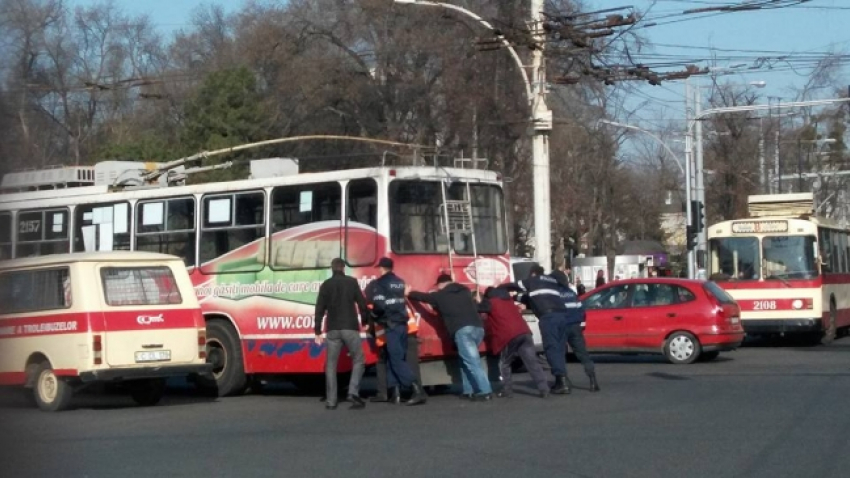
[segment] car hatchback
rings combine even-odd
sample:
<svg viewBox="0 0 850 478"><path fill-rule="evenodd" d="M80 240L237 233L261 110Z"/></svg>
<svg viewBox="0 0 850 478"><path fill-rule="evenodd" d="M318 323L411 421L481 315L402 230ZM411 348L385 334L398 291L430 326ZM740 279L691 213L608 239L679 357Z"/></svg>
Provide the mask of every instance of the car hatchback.
<svg viewBox="0 0 850 478"><path fill-rule="evenodd" d="M733 350L740 346L745 336L740 320L740 310L734 299L713 282L668 278L647 278L612 282L594 290L581 298L587 312L585 336L589 351L612 353L661 353L673 364L689 364L700 358L707 361L716 358L721 351Z"/></svg>

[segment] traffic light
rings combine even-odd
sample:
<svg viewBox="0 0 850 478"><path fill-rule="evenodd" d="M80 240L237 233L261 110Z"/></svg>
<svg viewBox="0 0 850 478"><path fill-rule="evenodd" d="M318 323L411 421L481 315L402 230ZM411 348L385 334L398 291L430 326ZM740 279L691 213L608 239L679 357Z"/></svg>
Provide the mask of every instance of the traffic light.
<svg viewBox="0 0 850 478"><path fill-rule="evenodd" d="M696 248L697 240L697 234L695 226L689 225L686 228L686 246L688 251L694 250Z"/></svg>
<svg viewBox="0 0 850 478"><path fill-rule="evenodd" d="M701 202L692 199L691 204L691 223L696 233L700 232L705 228L704 219L704 204Z"/></svg>

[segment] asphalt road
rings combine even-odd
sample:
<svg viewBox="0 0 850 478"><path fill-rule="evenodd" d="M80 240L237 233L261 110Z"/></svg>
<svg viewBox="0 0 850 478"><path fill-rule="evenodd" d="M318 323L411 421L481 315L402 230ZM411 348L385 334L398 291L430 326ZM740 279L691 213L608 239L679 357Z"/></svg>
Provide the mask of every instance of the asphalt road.
<svg viewBox="0 0 850 478"><path fill-rule="evenodd" d="M326 411L316 396L301 395L286 386L262 394L208 401L197 400L184 391L174 390L159 407L137 408L124 396L80 396L75 402L76 410L52 415L29 407L19 394L6 391L0 397L0 476L109 477L223 476L234 477L361 477L659 477L663 476L708 477L850 477L850 338L842 339L827 347L794 347L784 343L761 344L725 354L713 362L682 366L667 365L660 357L596 356L601 393L576 390L569 396L544 400L528 395L487 403L468 403L449 395L433 396L426 406L409 408L370 403L364 411L350 411L344 403L337 411ZM578 364L570 364L571 377L577 385L586 385ZM530 392L529 376L521 374L518 381Z"/></svg>

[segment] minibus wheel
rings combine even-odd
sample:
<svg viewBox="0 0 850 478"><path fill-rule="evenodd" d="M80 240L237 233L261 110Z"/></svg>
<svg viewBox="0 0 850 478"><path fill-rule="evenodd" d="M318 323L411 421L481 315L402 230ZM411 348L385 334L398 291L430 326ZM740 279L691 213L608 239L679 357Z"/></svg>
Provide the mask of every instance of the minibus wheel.
<svg viewBox="0 0 850 478"><path fill-rule="evenodd" d="M134 381L128 384L132 398L139 406L154 406L160 401L164 394L166 386L166 380L161 379L150 379Z"/></svg>
<svg viewBox="0 0 850 478"><path fill-rule="evenodd" d="M45 361L38 365L35 377L35 384L33 388L34 398L38 407L42 410L47 411L60 411L68 409L73 396L73 389L71 385L55 374L49 362Z"/></svg>

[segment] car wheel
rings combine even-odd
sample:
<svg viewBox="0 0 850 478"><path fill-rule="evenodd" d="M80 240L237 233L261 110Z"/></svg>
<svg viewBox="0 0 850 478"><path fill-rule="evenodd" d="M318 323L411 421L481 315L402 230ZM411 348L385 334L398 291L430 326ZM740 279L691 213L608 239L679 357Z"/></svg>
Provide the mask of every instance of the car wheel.
<svg viewBox="0 0 850 478"><path fill-rule="evenodd" d="M715 359L719 356L719 352L717 351L713 351L709 352L702 352L699 357L699 361L705 362L714 360Z"/></svg>
<svg viewBox="0 0 850 478"><path fill-rule="evenodd" d="M73 389L71 385L55 374L49 362L45 361L39 365L36 374L35 386L33 388L33 395L36 403L39 408L44 411L60 411L68 409L73 395Z"/></svg>
<svg viewBox="0 0 850 478"><path fill-rule="evenodd" d="M690 364L696 361L701 352L701 347L698 340L692 334L685 332L675 332L667 340L664 347L664 354L671 363L676 364Z"/></svg>
<svg viewBox="0 0 850 478"><path fill-rule="evenodd" d="M166 386L166 379L150 379L148 380L142 380L134 381L128 384L132 398L139 406L153 406L159 403L164 394Z"/></svg>
<svg viewBox="0 0 850 478"><path fill-rule="evenodd" d="M207 362L213 364L213 379L201 377L198 381L198 385L201 391L209 395L215 394L222 397L242 394L248 388L248 378L245 374L241 344L238 335L231 325L221 320L211 320L206 323L207 333Z"/></svg>

